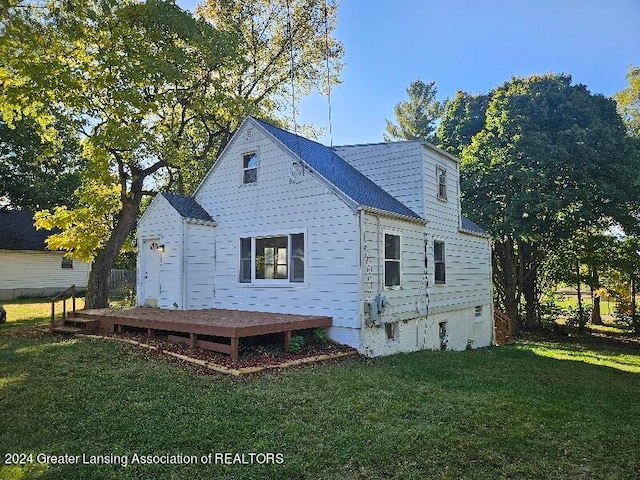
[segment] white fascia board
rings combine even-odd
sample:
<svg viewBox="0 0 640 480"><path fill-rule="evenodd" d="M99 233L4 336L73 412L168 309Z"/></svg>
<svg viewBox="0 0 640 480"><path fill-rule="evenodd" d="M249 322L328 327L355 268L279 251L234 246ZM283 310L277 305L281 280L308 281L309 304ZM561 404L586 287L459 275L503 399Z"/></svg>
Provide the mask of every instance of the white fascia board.
<svg viewBox="0 0 640 480"><path fill-rule="evenodd" d="M380 209L378 209L364 205L358 207L358 210L376 215L383 216L416 224L425 225L429 222L422 218L411 217Z"/></svg>

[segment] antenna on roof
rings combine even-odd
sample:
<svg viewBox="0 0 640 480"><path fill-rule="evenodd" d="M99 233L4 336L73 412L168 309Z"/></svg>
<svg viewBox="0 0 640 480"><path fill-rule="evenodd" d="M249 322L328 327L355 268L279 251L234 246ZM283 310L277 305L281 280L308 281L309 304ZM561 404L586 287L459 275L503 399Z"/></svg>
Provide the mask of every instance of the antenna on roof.
<svg viewBox="0 0 640 480"><path fill-rule="evenodd" d="M297 134L296 109L295 83L294 78L294 51L292 31L291 22L291 15L290 0L286 0L287 16L287 33L290 49L290 77L292 102L291 103L291 111L294 134L298 135Z"/></svg>
<svg viewBox="0 0 640 480"><path fill-rule="evenodd" d="M325 34L325 47L326 65L327 77L328 99L328 116L329 126L330 148L333 149L332 126L332 114L331 91L330 61L329 38L328 29L329 31L328 18L328 9L327 0L324 0L324 12Z"/></svg>

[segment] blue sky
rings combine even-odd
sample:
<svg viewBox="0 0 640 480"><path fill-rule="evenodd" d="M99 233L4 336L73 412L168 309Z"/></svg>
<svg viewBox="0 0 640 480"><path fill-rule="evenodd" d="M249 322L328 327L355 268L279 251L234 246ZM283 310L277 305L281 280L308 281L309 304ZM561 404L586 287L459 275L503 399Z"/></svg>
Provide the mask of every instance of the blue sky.
<svg viewBox="0 0 640 480"><path fill-rule="evenodd" d="M609 96L625 87L627 65L640 66L640 0L343 0L339 3L336 36L344 45L346 52L341 84L334 87L332 93L333 141L335 145L382 141L386 118L392 120L394 104L406 97L406 88L412 80L436 81L439 98L452 97L458 89L473 93L484 93L515 76L550 72L571 74L575 83L583 83L593 92ZM312 123L328 131L328 105L326 97L316 95L300 101L298 123ZM177 0L178 5L193 11L198 2L193 0ZM326 134L320 141L330 144Z"/></svg>

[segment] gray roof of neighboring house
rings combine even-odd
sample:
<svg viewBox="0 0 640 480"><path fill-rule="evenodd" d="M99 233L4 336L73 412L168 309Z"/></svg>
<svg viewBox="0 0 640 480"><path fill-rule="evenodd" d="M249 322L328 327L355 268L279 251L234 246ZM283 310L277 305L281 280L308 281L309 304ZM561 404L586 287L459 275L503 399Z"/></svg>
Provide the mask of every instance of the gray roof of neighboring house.
<svg viewBox="0 0 640 480"><path fill-rule="evenodd" d="M487 235L487 232L481 227L475 223L464 216L462 216L461 223L462 230L463 229L471 232L478 233L483 235Z"/></svg>
<svg viewBox="0 0 640 480"><path fill-rule="evenodd" d="M161 194L183 218L186 218L205 221L214 221L213 219L195 199L191 197L187 197L170 193L161 193Z"/></svg>
<svg viewBox="0 0 640 480"><path fill-rule="evenodd" d="M315 171L351 199L358 205L377 209L411 218L420 219L422 218L394 197L389 194L367 177L344 160L330 148L316 142L286 131L260 120L255 119L258 123Z"/></svg>
<svg viewBox="0 0 640 480"><path fill-rule="evenodd" d="M47 250L45 240L50 234L55 232L44 230L36 230L33 218L34 213L30 211L5 211L0 213L0 249L15 250L24 250L43 251Z"/></svg>

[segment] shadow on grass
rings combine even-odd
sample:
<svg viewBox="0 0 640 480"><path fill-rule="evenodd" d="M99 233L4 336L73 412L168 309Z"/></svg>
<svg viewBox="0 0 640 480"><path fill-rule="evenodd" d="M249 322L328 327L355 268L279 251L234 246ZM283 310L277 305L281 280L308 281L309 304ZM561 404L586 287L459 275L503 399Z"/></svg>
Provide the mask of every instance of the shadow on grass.
<svg viewBox="0 0 640 480"><path fill-rule="evenodd" d="M68 342L54 345L49 339L1 338L8 348L0 350L0 375L12 379L0 389L0 411L12 413L0 417L0 451L88 454L168 453L199 454L218 451L243 452L282 452L284 465L196 466L148 465L123 468L110 466L57 466L26 472L0 471L0 476L25 474L25 478L183 478L286 479L321 478L338 479L463 478L578 479L632 478L640 466L637 454L640 417L640 376L603 365L559 359L539 352L617 359L634 364L640 357L632 351L617 351L618 357L605 350L541 342L522 342L513 346L457 352L421 352L333 365L324 365L241 379L210 378L162 362L114 342Z"/></svg>

